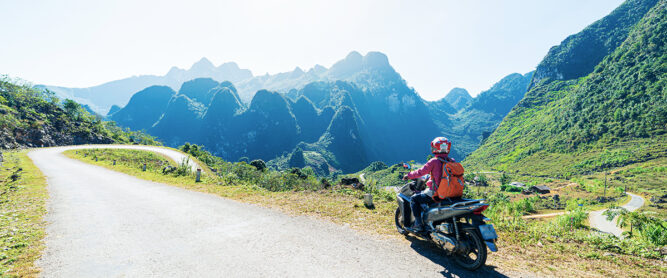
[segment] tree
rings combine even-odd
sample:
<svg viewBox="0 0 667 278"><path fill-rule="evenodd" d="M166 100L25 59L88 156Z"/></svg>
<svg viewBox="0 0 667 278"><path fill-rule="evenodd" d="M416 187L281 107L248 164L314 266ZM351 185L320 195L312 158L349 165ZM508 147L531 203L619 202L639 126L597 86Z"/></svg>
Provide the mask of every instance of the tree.
<svg viewBox="0 0 667 278"><path fill-rule="evenodd" d="M388 168L388 167L384 162L380 161L377 161L373 162L366 168L370 171L378 171L383 170Z"/></svg>
<svg viewBox="0 0 667 278"><path fill-rule="evenodd" d="M505 172L502 172L502 174L500 178L500 182L502 186L503 185L509 184L510 180L509 174L508 176Z"/></svg>
<svg viewBox="0 0 667 278"><path fill-rule="evenodd" d="M643 230L645 225L651 223L652 219L643 213L638 211L631 212L628 210L622 207L615 206L610 208L602 214L607 216L607 220L611 221L618 216L617 223L621 228L629 226L630 230L628 233L629 238L633 236L633 228L637 228L641 234Z"/></svg>
<svg viewBox="0 0 667 278"><path fill-rule="evenodd" d="M260 159L257 159L250 162L250 165L255 167L258 171L264 171L267 167L265 162L264 161Z"/></svg>
<svg viewBox="0 0 667 278"><path fill-rule="evenodd" d="M78 116L80 108L81 108L79 104L76 102L70 99L66 99L64 102L63 107L67 115L73 118L75 118Z"/></svg>

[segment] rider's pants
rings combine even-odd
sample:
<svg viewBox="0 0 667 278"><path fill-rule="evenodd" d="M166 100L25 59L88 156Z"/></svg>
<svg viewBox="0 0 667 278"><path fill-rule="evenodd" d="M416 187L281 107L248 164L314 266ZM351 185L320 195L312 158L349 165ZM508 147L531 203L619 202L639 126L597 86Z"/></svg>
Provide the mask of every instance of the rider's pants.
<svg viewBox="0 0 667 278"><path fill-rule="evenodd" d="M436 203L435 202L432 197L429 196L423 193L419 193L412 196L411 201L411 209L415 218L415 222L418 226L422 226L423 224L421 217L421 216L423 209L421 205L421 204L430 205L434 203Z"/></svg>

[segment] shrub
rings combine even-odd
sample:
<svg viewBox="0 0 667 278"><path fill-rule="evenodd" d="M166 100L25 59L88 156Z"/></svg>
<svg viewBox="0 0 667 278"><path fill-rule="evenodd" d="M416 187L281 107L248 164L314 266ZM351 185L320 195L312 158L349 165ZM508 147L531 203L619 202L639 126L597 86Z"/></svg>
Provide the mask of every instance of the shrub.
<svg viewBox="0 0 667 278"><path fill-rule="evenodd" d="M304 179L305 179L309 176L308 175L302 172L301 169L297 168L294 168L290 169L289 173L294 175L299 178Z"/></svg>
<svg viewBox="0 0 667 278"><path fill-rule="evenodd" d="M331 185L328 179L324 178L321 178L320 182L322 186L322 188L326 189L331 187Z"/></svg>
<svg viewBox="0 0 667 278"><path fill-rule="evenodd" d="M509 183L511 179L509 175L508 175L504 172L503 172L500 178L500 182L502 186L503 185L509 184Z"/></svg>
<svg viewBox="0 0 667 278"><path fill-rule="evenodd" d="M265 162L264 161L260 159L257 159L250 162L250 165L255 167L258 171L264 171L267 167Z"/></svg>
<svg viewBox="0 0 667 278"><path fill-rule="evenodd" d="M556 222L559 228L564 229L576 229L584 227L583 223L588 217L588 213L582 208L578 208L567 214L561 215L557 217Z"/></svg>
<svg viewBox="0 0 667 278"><path fill-rule="evenodd" d="M372 162L366 169L367 171L371 171L373 172L383 170L388 168L388 167L384 162L380 161L374 161L376 162Z"/></svg>
<svg viewBox="0 0 667 278"><path fill-rule="evenodd" d="M187 176L191 174L192 173L192 169L190 165L189 164L189 156L188 158L184 158L174 170L169 173L173 174L175 176Z"/></svg>
<svg viewBox="0 0 667 278"><path fill-rule="evenodd" d="M308 177L316 177L316 175L313 169L309 166L308 166L301 169L301 172Z"/></svg>
<svg viewBox="0 0 667 278"><path fill-rule="evenodd" d="M523 189L519 187L514 186L507 184L501 184L500 189L502 190L500 191L511 192L521 192Z"/></svg>

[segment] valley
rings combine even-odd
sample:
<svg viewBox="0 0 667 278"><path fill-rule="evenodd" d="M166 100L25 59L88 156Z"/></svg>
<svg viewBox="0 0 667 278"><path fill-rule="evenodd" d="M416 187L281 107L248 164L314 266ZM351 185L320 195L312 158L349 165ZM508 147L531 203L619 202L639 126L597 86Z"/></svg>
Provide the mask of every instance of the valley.
<svg viewBox="0 0 667 278"><path fill-rule="evenodd" d="M84 88L34 84L2 74L0 81L0 276L142 276L157 275L206 276L216 272L231 276L310 276L314 273L335 276L443 276L667 277L667 0L627 0L600 18L559 39L530 70L494 75L495 82L485 90L457 87L442 88L437 99L414 88L402 66L406 59L390 51L346 51L327 67L318 64L290 71L260 75L231 61L216 65L204 57L187 68L173 67L163 75L139 75ZM491 240L499 247L475 273L460 269L438 246L412 235L402 236L397 191L407 183L404 176L432 159L430 141L442 135L452 142L449 157L463 165L463 199L483 199L488 206L468 213L482 219L459 225L492 224L499 238ZM248 270L246 264L267 264ZM445 75L441 84L454 84Z"/></svg>

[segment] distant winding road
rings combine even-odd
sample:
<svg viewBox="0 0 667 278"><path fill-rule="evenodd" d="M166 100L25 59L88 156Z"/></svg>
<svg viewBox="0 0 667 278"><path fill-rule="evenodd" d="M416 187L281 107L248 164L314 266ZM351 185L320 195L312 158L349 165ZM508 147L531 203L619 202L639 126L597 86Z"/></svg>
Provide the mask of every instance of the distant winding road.
<svg viewBox="0 0 667 278"><path fill-rule="evenodd" d="M38 264L42 269L41 275L47 277L249 277L366 277L499 276L504 277L493 268L485 268L473 273L458 269L430 244L414 241L410 244L396 240L383 240L360 234L347 227L307 217L294 217L273 210L245 204L211 195L148 181L65 157L62 152L69 149L87 148L91 146L34 149L28 154L47 178L50 197L48 202L46 248ZM159 152L179 161L185 155L172 150L142 146L93 146L103 147L141 149Z"/></svg>
<svg viewBox="0 0 667 278"><path fill-rule="evenodd" d="M600 210L589 213L589 220L591 227L597 228L600 231L612 234L618 237L622 237L622 229L616 225L616 219L609 222L603 214L605 210ZM645 200L640 196L631 193L627 193L632 199L626 204L622 206L624 208L630 211L634 211L640 208L644 204Z"/></svg>

